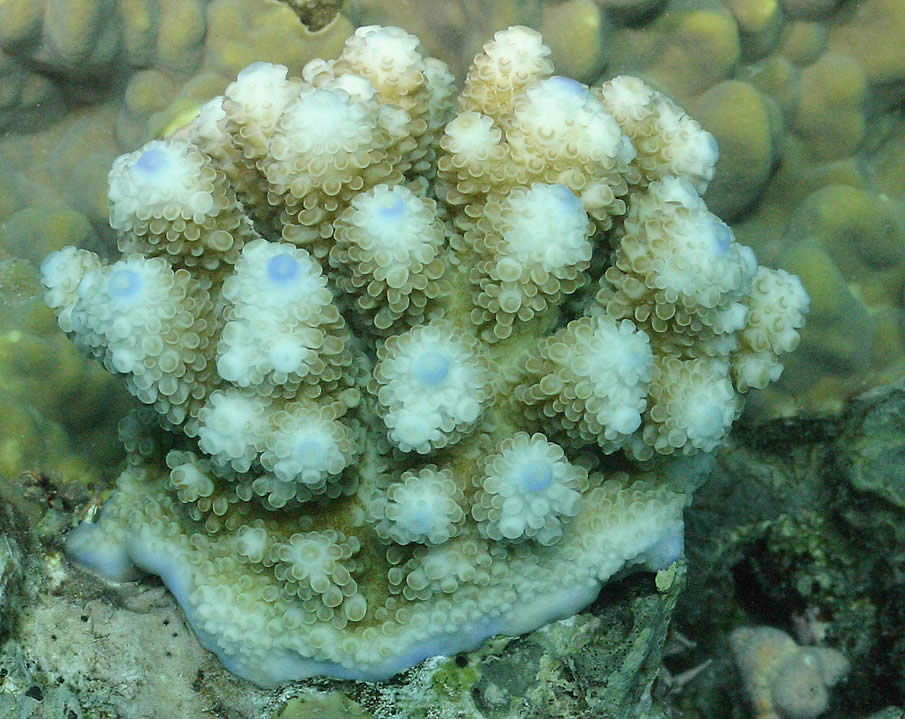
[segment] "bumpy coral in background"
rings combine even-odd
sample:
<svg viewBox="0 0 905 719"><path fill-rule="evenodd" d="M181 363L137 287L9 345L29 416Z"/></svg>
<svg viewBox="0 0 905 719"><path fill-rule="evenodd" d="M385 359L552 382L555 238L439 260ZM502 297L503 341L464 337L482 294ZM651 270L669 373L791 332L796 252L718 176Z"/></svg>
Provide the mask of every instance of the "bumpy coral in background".
<svg viewBox="0 0 905 719"><path fill-rule="evenodd" d="M820 646L799 646L786 632L766 626L736 628L730 635L730 645L756 719L815 719L823 714L829 706L829 689L849 673L850 663L838 650Z"/></svg>
<svg viewBox="0 0 905 719"><path fill-rule="evenodd" d="M95 481L103 467L121 461L122 451L108 429L98 430L99 420L109 413L115 417L128 410L130 399L100 367L88 365L58 331L54 315L42 301L43 290L37 268L26 260L8 257L0 248L0 437L0 473L4 481L16 479L20 474L64 476L71 481L90 483ZM43 227L73 241L81 240L84 227L72 222L75 213L46 213ZM12 249L16 243L7 240L14 223L0 224L0 243Z"/></svg>
<svg viewBox="0 0 905 719"><path fill-rule="evenodd" d="M0 97L0 127L29 133L42 128L65 112L66 102L76 107L101 100L125 88L115 130L122 147L132 147L147 139L146 131L160 132L189 113L190 118L207 98L221 91L238 70L261 56L276 62L301 63L320 55L335 56L354 26L336 7L342 3L283 3L267 0L76 0L18 0L0 3L0 74L5 89Z"/></svg>
<svg viewBox="0 0 905 719"><path fill-rule="evenodd" d="M315 674L372 679L387 677L429 656L467 650L494 633L518 634L582 609L606 580L625 567L663 568L682 552L682 510L742 407L741 391L765 386L783 371L778 357L796 346L809 299L795 276L761 267L701 199L718 155L715 140L677 106L638 80L621 76L594 88L555 74L539 34L520 26L498 33L474 60L457 106L452 76L442 62L423 56L416 38L395 27L359 28L335 61L312 60L296 78L280 65L253 63L182 132L117 158L110 175L110 219L124 256L112 264L73 246L48 256L42 267L47 300L76 344L119 377L146 407L120 426L131 459L98 524L83 524L68 538L71 555L110 578L128 578L137 567L163 576L203 642L233 671L265 686Z"/></svg>

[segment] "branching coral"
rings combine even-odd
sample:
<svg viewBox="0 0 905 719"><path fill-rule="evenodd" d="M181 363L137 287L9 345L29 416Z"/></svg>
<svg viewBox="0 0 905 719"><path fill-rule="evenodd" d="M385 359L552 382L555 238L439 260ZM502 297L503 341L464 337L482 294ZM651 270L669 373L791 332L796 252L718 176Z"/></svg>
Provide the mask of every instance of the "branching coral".
<svg viewBox="0 0 905 719"><path fill-rule="evenodd" d="M451 73L399 28L361 27L338 59L308 63L296 77L279 65L253 64L182 133L118 158L110 175L110 215L124 257L108 265L89 252L68 248L46 259L42 276L61 327L149 407L121 427L131 457L99 522L78 527L67 542L71 556L108 577L124 578L137 567L163 577L203 641L231 670L264 686L315 674L372 679L387 677L431 655L468 650L493 633L521 633L582 609L613 574L630 565L658 570L682 551L682 510L742 406L740 392L777 378L781 354L794 348L809 300L794 276L762 269L700 199L716 160L714 139L670 101L631 77L592 88L555 75L541 36L523 26L501 31L475 60L456 108Z"/></svg>

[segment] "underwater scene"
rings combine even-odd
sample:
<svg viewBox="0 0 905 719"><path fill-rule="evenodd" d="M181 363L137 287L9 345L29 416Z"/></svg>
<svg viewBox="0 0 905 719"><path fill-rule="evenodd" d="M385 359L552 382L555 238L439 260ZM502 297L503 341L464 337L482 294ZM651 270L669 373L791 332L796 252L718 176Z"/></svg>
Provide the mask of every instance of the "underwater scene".
<svg viewBox="0 0 905 719"><path fill-rule="evenodd" d="M0 0L0 719L905 719L905 1L881 0Z"/></svg>

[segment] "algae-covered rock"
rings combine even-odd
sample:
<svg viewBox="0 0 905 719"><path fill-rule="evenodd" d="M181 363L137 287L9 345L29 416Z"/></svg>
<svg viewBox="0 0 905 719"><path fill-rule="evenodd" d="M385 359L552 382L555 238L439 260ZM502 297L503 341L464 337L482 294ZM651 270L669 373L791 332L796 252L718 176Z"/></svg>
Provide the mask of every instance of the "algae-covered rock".
<svg viewBox="0 0 905 719"><path fill-rule="evenodd" d="M290 699L274 718L277 719L328 719L372 719L372 715L366 711L353 701L339 692L332 692L327 694L307 694Z"/></svg>
<svg viewBox="0 0 905 719"><path fill-rule="evenodd" d="M903 612L901 604L905 583L898 569L905 560L905 517L899 480L905 471L905 391L893 386L858 399L838 421L783 420L738 433L739 445L723 453L710 483L701 490L688 517L689 588L682 596L675 620L677 628L698 643L697 652L713 659L715 668L687 687L675 704L691 716L722 716L741 719L748 716L740 695L735 694L738 705L726 702L726 681L719 671L726 665L728 632L744 624L769 624L793 636L800 645L830 646L842 652L852 664L851 674L833 690L828 716L864 717L889 705L901 705L905 696L905 643L902 639Z"/></svg>
<svg viewBox="0 0 905 719"><path fill-rule="evenodd" d="M633 577L605 588L590 612L551 625L530 635L514 640L503 656L482 662L482 675L475 688L475 701L486 719L562 717L593 717L604 719L632 716L656 716L666 708L658 702L651 704L651 690L657 678L671 613L685 584L685 565L681 562L658 575L659 592L650 578Z"/></svg>

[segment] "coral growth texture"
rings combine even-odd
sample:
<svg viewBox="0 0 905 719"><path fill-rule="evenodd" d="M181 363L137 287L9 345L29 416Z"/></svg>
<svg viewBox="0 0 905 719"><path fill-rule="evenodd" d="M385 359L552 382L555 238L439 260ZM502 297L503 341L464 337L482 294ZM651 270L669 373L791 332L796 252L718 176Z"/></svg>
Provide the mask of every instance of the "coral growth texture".
<svg viewBox="0 0 905 719"><path fill-rule="evenodd" d="M118 377L144 406L119 426L129 459L97 523L82 523L68 538L69 555L110 579L125 580L141 570L160 575L179 602L201 641L234 672L265 687L314 674L372 680L386 678L430 656L472 649L493 633L519 634L578 611L594 599L602 583L627 568L665 568L682 553L683 510L742 407L742 393L776 379L803 323L809 300L796 276L764 268L699 197L712 178L717 149L714 138L672 101L633 77L619 77L592 88L554 73L549 51L536 31L517 26L497 33L474 60L460 95L445 64L424 54L417 39L396 27L360 27L336 60L314 60L295 73L268 62L249 65L187 128L117 158L109 175L110 220L122 255L114 263L72 246L52 254L42 266L47 301L76 345Z"/></svg>

